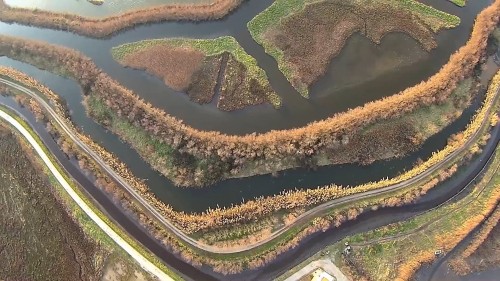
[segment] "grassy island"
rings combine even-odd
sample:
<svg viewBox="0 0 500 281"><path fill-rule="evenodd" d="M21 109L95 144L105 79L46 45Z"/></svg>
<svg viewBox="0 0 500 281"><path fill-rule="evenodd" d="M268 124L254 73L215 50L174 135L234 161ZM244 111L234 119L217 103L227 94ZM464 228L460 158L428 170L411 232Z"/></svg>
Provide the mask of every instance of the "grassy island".
<svg viewBox="0 0 500 281"><path fill-rule="evenodd" d="M221 93L217 105L221 110L230 111L267 102L272 104L276 108L281 107L281 100L271 87L266 74L257 64L256 60L245 52L233 37L226 36L215 39L170 39L148 40L125 44L112 49L113 57L124 66L140 69L144 69L149 73L163 79L166 84L176 91L182 91L187 93L191 100L201 104L210 103L216 94Z"/></svg>
<svg viewBox="0 0 500 281"><path fill-rule="evenodd" d="M464 7L466 4L467 0L448 0L451 2L460 7Z"/></svg>
<svg viewBox="0 0 500 281"><path fill-rule="evenodd" d="M359 0L346 2L341 0L327 1L295 0L278 0L248 23L248 27L254 39L265 48L266 52L275 58L281 71L291 83L304 97L308 97L308 88L324 74L331 60L340 53L347 40L352 34L359 32L378 44L385 34L392 32L403 32L408 34L420 43L425 50L429 50L435 47L434 33L442 29L455 27L460 23L460 19L413 0L373 0L368 2Z"/></svg>

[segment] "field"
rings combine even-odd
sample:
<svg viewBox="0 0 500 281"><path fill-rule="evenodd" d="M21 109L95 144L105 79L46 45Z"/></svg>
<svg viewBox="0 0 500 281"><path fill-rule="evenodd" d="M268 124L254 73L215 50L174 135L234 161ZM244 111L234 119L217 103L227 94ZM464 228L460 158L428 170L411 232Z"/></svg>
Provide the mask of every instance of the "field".
<svg viewBox="0 0 500 281"><path fill-rule="evenodd" d="M12 134L2 127L0 133L1 184L0 224L0 243L2 247L0 254L2 265L0 269L0 279L22 280L33 278L39 280L77 280L81 274L83 280L93 280L97 278L101 269L105 254L97 245L87 239L79 228L65 212L61 205L51 194L51 188L47 180L39 176Z"/></svg>
<svg viewBox="0 0 500 281"><path fill-rule="evenodd" d="M267 52L277 60L279 68L295 88L305 97L309 97L308 88L324 74L331 60L340 53L348 38L353 34L358 32L366 36L375 43L380 43L384 35L390 32L403 32L408 34L420 43L425 50L429 50L435 47L434 33L441 29L454 27L460 23L458 18L439 11L412 0L398 1L394 0L360 1L319 1L297 0L290 1L279 0L248 23L248 27L254 39L265 48Z"/></svg>
<svg viewBox="0 0 500 281"><path fill-rule="evenodd" d="M95 280L114 281L151 280L150 276L133 263L122 253L111 248L102 241L97 242L82 229L68 211L62 200L58 198L50 180L44 176L42 169L31 154L29 148L24 147L11 132L0 124L0 160L2 164L0 168L0 208L0 220L0 258L2 262L0 269L0 280Z"/></svg>
<svg viewBox="0 0 500 281"><path fill-rule="evenodd" d="M257 66L256 60L247 54L233 37L221 37L216 39L168 39L143 41L121 45L112 49L113 57L124 66L140 69L144 69L148 72L164 80L165 84L177 91L186 92L190 99L199 103L210 103L216 94L221 93L217 105L220 110L231 111L267 102L271 104L276 108L280 108L281 102L280 97L275 93L269 84L268 79L264 71Z"/></svg>

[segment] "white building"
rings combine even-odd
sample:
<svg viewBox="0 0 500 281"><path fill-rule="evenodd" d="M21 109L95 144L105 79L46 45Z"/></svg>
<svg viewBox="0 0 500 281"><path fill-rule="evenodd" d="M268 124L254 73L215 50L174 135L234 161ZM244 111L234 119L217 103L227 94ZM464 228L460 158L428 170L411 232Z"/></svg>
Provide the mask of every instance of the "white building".
<svg viewBox="0 0 500 281"><path fill-rule="evenodd" d="M313 277L311 281L336 281L336 278L332 276L320 268L317 268L313 273Z"/></svg>

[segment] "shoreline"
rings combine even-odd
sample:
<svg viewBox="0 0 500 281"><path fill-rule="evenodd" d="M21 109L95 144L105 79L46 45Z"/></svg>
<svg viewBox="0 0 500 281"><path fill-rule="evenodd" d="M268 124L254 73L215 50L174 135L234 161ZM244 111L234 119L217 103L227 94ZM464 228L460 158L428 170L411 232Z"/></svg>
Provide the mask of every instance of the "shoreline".
<svg viewBox="0 0 500 281"><path fill-rule="evenodd" d="M102 18L95 18L85 17L74 14L45 11L36 9L16 8L10 7L2 0L0 2L0 21L60 30L65 30L89 37L100 38L106 37L125 29L132 28L137 25L166 21L183 20L194 21L213 20L222 18L238 7L245 0L218 0L212 4L204 4L198 5L194 4L184 5L163 5L140 9L131 10L120 14Z"/></svg>

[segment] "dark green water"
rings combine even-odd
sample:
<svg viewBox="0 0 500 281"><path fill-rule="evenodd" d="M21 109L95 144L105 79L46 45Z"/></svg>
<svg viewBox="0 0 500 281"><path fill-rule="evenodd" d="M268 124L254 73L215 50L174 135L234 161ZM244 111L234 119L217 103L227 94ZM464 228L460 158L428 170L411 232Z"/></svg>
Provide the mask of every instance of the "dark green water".
<svg viewBox="0 0 500 281"><path fill-rule="evenodd" d="M273 58L264 53L263 49L253 41L246 29L246 23L255 15L271 4L270 0L259 1L251 0L223 20L203 23L171 22L140 26L105 39L92 39L64 32L0 23L0 33L41 40L77 49L90 57L112 77L133 90L147 101L196 128L238 134L296 127L395 93L424 79L436 72L467 39L475 16L489 1L471 1L466 8L460 9L444 1L433 2L432 5L460 16L463 22L458 28L440 33L438 37L439 47L429 53L422 52L414 40L403 34L395 33L388 34L379 46L359 35L352 36L339 56L334 59L326 75L312 88L310 100L303 99L291 86L279 71ZM171 37L213 38L222 35L234 35L248 53L255 57L270 78L271 84L284 99L284 108L278 111L269 106L260 106L231 113L221 112L212 105L203 106L190 102L184 94L174 92L166 87L163 82L140 71L125 68L114 62L109 52L111 47L124 43L145 39ZM136 176L146 179L152 191L162 200L178 210L191 211L203 211L209 207L228 206L260 196L274 195L284 190L299 188L311 188L332 183L344 185L354 185L393 176L411 167L417 158L426 158L433 152L444 147L448 135L463 129L475 107L471 107L462 118L431 139L416 153L404 158L390 161L382 161L366 167L355 165L343 165L319 168L315 171L296 169L284 171L277 177L266 175L225 181L207 189L182 189L174 187L171 182L151 169L135 152L117 138L86 117L81 101L80 89L74 82L3 57L0 64L12 66L34 77L47 85L66 100L71 110L73 121L95 140L117 156L130 167ZM378 66L406 57L410 59L403 66L388 70Z"/></svg>

